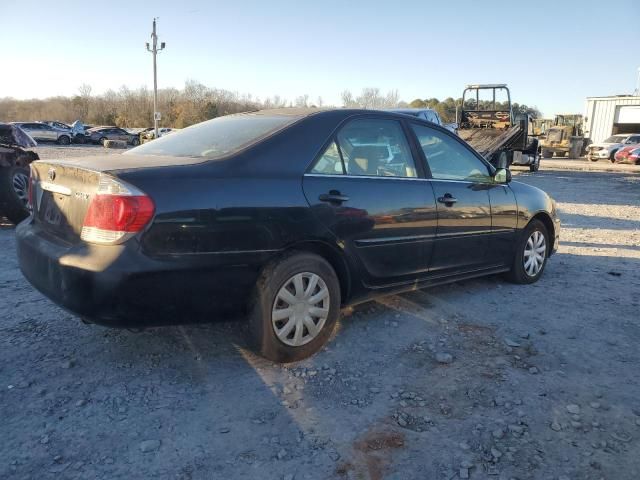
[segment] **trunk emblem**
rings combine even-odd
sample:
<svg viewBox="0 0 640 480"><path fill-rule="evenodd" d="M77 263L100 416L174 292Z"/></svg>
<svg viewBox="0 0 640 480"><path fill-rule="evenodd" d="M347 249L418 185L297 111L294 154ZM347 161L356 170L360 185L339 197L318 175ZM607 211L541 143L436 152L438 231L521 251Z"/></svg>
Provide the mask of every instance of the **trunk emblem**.
<svg viewBox="0 0 640 480"><path fill-rule="evenodd" d="M56 173L54 169L52 168L51 167L48 171L48 177L50 181L54 181L56 177Z"/></svg>

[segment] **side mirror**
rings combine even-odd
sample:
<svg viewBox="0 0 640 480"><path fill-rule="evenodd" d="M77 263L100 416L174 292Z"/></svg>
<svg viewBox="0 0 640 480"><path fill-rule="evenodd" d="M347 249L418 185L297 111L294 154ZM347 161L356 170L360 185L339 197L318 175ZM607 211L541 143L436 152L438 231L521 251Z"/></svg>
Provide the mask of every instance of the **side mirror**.
<svg viewBox="0 0 640 480"><path fill-rule="evenodd" d="M511 173L508 169L500 168L495 171L493 178L494 178L494 182L500 184L506 184L510 182L512 178L512 174Z"/></svg>

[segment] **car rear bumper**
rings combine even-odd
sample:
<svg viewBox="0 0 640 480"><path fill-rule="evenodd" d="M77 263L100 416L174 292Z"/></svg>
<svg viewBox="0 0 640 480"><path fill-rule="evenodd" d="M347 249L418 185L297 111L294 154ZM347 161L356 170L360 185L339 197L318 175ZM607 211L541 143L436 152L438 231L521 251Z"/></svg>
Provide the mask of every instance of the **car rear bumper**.
<svg viewBox="0 0 640 480"><path fill-rule="evenodd" d="M156 325L179 324L210 321L242 310L248 306L261 264L256 257L251 261L242 263L214 254L205 259L182 258L152 259L143 254L138 243L133 241L123 245L105 246L81 244L69 246L43 232L27 220L19 225L16 230L18 260L22 273L33 286L58 305L89 321L115 327L143 327Z"/></svg>

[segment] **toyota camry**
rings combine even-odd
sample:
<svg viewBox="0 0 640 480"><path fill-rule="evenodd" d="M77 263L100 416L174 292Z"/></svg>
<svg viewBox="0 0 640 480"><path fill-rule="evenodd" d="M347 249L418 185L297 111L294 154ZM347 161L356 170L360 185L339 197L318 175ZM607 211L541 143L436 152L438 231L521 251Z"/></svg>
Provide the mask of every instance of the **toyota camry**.
<svg viewBox="0 0 640 480"><path fill-rule="evenodd" d="M215 319L240 312L248 321L250 338L258 353L279 363L300 360L319 350L331 335L342 307L381 295L503 272L513 282L528 284L540 279L549 258L558 247L560 225L554 201L541 190L512 180L508 170L494 168L460 138L435 124L401 113L342 109L281 109L231 115L204 122L117 155L32 163L29 190L31 216L17 227L17 249L22 272L38 290L85 321L112 326L140 328Z"/></svg>

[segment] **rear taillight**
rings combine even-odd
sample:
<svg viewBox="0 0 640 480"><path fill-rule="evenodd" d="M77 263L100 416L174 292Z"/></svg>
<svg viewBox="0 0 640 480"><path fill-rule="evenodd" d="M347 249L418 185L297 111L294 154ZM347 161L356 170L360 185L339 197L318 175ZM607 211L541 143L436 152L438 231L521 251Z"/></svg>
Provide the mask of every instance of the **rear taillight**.
<svg viewBox="0 0 640 480"><path fill-rule="evenodd" d="M84 241L102 244L115 244L122 243L145 227L154 215L155 207L150 197L137 189L113 178L101 175L98 191L91 200L82 226L81 237Z"/></svg>

